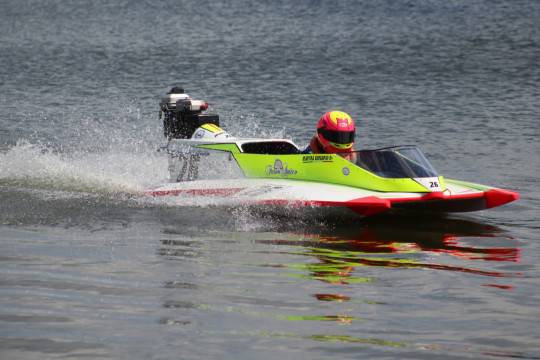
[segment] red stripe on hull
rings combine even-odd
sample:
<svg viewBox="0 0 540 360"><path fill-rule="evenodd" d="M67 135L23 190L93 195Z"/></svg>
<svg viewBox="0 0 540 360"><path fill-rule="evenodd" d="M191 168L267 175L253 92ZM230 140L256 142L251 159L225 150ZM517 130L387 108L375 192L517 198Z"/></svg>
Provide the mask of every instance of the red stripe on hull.
<svg viewBox="0 0 540 360"><path fill-rule="evenodd" d="M520 195L516 192L499 189L491 189L484 192L480 191L466 194L446 194L442 192L435 192L427 193L421 196L398 198L382 198L371 196L345 201L305 200L287 200L283 199L253 200L251 204L262 204L282 206L293 206L330 207L341 206L363 216L370 216L387 210L392 207L425 210L456 212L483 210L499 206L518 199ZM234 195L247 188L220 188L216 189L161 190L146 192L151 196L177 196L183 194L197 196L216 196L225 197Z"/></svg>

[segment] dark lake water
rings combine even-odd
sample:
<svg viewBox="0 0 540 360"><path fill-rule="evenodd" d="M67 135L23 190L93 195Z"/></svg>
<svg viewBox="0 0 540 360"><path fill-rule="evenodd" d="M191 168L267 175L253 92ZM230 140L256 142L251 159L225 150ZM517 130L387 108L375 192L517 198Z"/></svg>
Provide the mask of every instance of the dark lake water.
<svg viewBox="0 0 540 360"><path fill-rule="evenodd" d="M494 359L505 358L540 359L540 245L539 137L540 131L540 1L411 1L403 0L371 1L52 1L0 1L0 359L276 359ZM167 160L155 150L165 143L158 115L159 98L173 86L182 85L191 96L208 101L229 133L239 136L286 137L305 147L314 133L317 120L325 112L335 108L351 114L357 126L357 149L415 143L444 177L491 185L520 192L520 200L496 209L456 215L394 213L365 219L293 217L257 214L244 208L226 209L211 202L187 205L165 199L151 200L132 195L136 191L167 181Z"/></svg>

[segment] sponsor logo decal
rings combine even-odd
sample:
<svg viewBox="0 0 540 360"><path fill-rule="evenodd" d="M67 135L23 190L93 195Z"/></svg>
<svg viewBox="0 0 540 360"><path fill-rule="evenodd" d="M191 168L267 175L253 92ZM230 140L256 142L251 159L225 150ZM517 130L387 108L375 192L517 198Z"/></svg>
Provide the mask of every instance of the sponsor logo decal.
<svg viewBox="0 0 540 360"><path fill-rule="evenodd" d="M287 177L290 175L296 175L298 171L291 168L292 169L289 169L287 164L283 164L281 160L279 159L275 159L274 165L267 165L265 169L265 173L267 176L274 175L279 175L282 177Z"/></svg>
<svg viewBox="0 0 540 360"><path fill-rule="evenodd" d="M342 173L346 176L348 176L350 173L350 169L348 167L344 167L342 170Z"/></svg>
<svg viewBox="0 0 540 360"><path fill-rule="evenodd" d="M204 136L205 132L205 130L201 129L199 130L195 133L195 134L194 138L196 139L200 139Z"/></svg>
<svg viewBox="0 0 540 360"><path fill-rule="evenodd" d="M303 157L303 161L304 163L321 162L333 162L333 158L332 155L304 155Z"/></svg>

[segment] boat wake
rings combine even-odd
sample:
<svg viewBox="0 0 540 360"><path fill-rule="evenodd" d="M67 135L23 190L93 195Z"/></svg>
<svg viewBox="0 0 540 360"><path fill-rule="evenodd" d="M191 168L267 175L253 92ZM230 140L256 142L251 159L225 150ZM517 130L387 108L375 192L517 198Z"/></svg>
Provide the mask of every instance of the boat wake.
<svg viewBox="0 0 540 360"><path fill-rule="evenodd" d="M44 144L34 143L25 140L19 142L0 155L0 192L4 193L31 194L45 200L54 201L58 200L66 201L89 197L101 199L104 204L116 200L123 201L128 200L136 207L199 207L231 210L232 206L230 197L209 196L203 197L190 195L153 197L145 193L150 186L169 182L167 157L153 149L137 152L122 150L117 150L94 152L86 150L65 152ZM243 214L256 214L246 208L238 207L234 212L235 216L243 218Z"/></svg>
<svg viewBox="0 0 540 360"><path fill-rule="evenodd" d="M139 154L124 152L92 153L88 151L72 152L67 154L43 144L33 144L27 141L20 141L6 152L0 154L0 184L21 189L87 193L94 194L135 194L151 184L163 182L167 180L166 166L166 159L158 154Z"/></svg>

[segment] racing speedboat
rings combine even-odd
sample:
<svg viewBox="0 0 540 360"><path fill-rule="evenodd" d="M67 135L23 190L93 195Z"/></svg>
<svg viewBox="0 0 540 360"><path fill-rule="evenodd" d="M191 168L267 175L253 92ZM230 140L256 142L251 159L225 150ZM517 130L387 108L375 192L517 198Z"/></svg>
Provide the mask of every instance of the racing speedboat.
<svg viewBox="0 0 540 360"><path fill-rule="evenodd" d="M366 217L394 208L452 212L476 211L496 207L518 199L517 192L466 182L446 179L439 175L415 145L396 146L373 150L364 150L339 154L302 154L300 150L292 141L285 139L270 139L236 138L219 128L219 116L201 113L209 106L205 102L192 100L178 88L174 88L167 96L162 98L160 115L164 115L165 135L169 140L167 145L158 150L169 155L170 183L148 189L146 193L155 196L216 197L223 199L230 205L253 205L318 210L322 209L343 212L353 212Z"/></svg>

